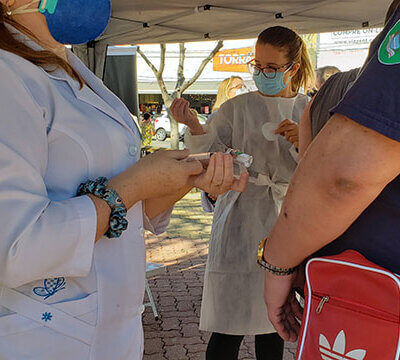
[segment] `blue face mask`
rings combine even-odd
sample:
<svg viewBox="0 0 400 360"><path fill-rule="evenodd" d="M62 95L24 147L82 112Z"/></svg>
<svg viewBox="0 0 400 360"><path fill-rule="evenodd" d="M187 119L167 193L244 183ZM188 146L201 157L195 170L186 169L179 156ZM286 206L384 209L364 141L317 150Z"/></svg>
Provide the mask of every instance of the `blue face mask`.
<svg viewBox="0 0 400 360"><path fill-rule="evenodd" d="M50 32L54 39L63 44L83 44L96 39L104 32L109 22L111 15L111 0L32 0L30 3L7 13L7 15L15 15L27 13L38 12L44 14ZM32 9L28 8L35 3L39 3L38 8Z"/></svg>
<svg viewBox="0 0 400 360"><path fill-rule="evenodd" d="M273 79L266 78L261 71L258 75L254 74L253 79L258 89L262 94L272 96L276 95L283 91L288 85L284 83L284 76L286 72L276 72L275 78Z"/></svg>

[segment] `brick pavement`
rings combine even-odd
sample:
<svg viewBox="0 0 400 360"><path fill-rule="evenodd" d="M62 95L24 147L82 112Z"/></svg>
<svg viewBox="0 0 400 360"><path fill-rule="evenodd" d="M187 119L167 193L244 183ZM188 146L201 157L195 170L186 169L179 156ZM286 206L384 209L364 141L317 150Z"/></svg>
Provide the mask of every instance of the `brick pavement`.
<svg viewBox="0 0 400 360"><path fill-rule="evenodd" d="M198 192L191 192L182 200L175 207L170 226L165 234L158 236L147 234L146 239L148 261L165 264L167 266L165 274L150 279L149 283L161 318L156 322L150 308L146 308L143 318L143 323L145 334L145 341L144 360L205 360L205 351L209 337L208 333L202 332L198 329L204 272L208 249L208 242L211 229L212 215L203 212L200 203L200 196ZM246 337L240 350L239 360L255 360L254 349L254 338ZM286 344L284 360L294 360L295 344Z"/></svg>

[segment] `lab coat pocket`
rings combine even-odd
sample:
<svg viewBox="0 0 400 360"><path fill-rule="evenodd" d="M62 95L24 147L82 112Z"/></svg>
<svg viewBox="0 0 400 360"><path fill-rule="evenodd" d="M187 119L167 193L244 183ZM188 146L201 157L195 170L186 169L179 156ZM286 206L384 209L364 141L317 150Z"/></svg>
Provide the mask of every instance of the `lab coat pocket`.
<svg viewBox="0 0 400 360"><path fill-rule="evenodd" d="M63 302L51 305L46 305L13 290L2 288L1 304L15 313L0 318L0 359L5 360L26 359L72 359L89 359L91 345L97 320L97 292L89 295L82 299Z"/></svg>

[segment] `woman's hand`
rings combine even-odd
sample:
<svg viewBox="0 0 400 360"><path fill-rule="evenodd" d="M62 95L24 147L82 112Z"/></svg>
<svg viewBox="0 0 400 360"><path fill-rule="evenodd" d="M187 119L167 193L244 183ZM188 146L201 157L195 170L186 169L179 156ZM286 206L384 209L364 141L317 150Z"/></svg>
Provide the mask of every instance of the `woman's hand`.
<svg viewBox="0 0 400 360"><path fill-rule="evenodd" d="M214 190L219 193L223 193L230 190L242 191L246 188L248 175L244 174L239 181L234 179L231 169L232 163L232 158L230 155L225 157L221 153L213 157L207 165L207 169L202 171L200 175L192 175L189 179L189 183L184 186L181 190L170 195L158 198L154 198L146 200L146 213L149 218L152 219L171 207L175 203L179 200L189 191L195 186L208 190ZM186 159L182 161L192 162L192 159Z"/></svg>
<svg viewBox="0 0 400 360"><path fill-rule="evenodd" d="M298 124L291 120L287 119L285 119L285 120L281 122L277 129L275 130L275 134L278 134L285 137L287 141L291 142L297 149L299 146L299 129Z"/></svg>
<svg viewBox="0 0 400 360"><path fill-rule="evenodd" d="M215 195L219 195L231 190L242 192L246 189L249 175L244 172L239 180L234 178L233 167L233 159L231 155L226 155L219 153L212 156L206 170L200 162L195 160L188 160L189 150L163 150L146 156L133 166L110 181L110 187L115 189L119 193L125 204L128 208L138 201L152 199L160 198L175 194L186 188L188 192L191 187L197 187Z"/></svg>
<svg viewBox="0 0 400 360"><path fill-rule="evenodd" d="M178 99L175 99L171 105L170 110L175 120L179 123L186 125L190 130L193 135L199 135L204 134L203 129L198 119L197 115L194 111L190 109L190 105L188 101L182 98Z"/></svg>
<svg viewBox="0 0 400 360"><path fill-rule="evenodd" d="M216 196L223 194L231 190L239 192L243 192L247 186L249 178L249 174L246 172L241 173L240 179L235 179L234 175L233 156L220 153L217 153L212 156L206 170L200 175L196 176L192 176L192 185Z"/></svg>
<svg viewBox="0 0 400 360"><path fill-rule="evenodd" d="M162 150L146 156L130 168L114 178L110 182L110 187L115 189L119 193L125 204L128 208L138 201L164 197L182 191L183 188L187 188L192 177L204 173L203 165L198 161L186 161L190 151L186 150L181 151L177 150Z"/></svg>
<svg viewBox="0 0 400 360"><path fill-rule="evenodd" d="M302 308L297 300L293 286L297 276L297 270L295 273L288 276L277 276L265 271L264 296L270 321L283 340L293 342L297 341L300 331L300 325L298 321L302 319Z"/></svg>

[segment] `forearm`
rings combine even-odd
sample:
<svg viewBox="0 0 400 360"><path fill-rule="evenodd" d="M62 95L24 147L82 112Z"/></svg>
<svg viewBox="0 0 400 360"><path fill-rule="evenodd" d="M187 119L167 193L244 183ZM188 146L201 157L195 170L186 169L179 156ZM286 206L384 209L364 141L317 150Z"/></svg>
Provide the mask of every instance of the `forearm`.
<svg viewBox="0 0 400 360"><path fill-rule="evenodd" d="M8 195L7 190L2 188L1 192L2 226L2 235L0 263L0 283L5 286L15 288L36 280L60 276L71 277L85 277L90 270L92 262L94 242L96 231L96 211L91 200L86 196L75 197L59 201L50 201L44 196L39 197L37 193L33 194L29 191L22 193L17 197ZM29 271L20 271L28 265L29 263ZM13 219L12 223L8 219Z"/></svg>
<svg viewBox="0 0 400 360"><path fill-rule="evenodd" d="M197 123L195 123L189 127L190 133L195 136L197 135L201 135L205 134L205 132L202 126L198 121Z"/></svg>
<svg viewBox="0 0 400 360"><path fill-rule="evenodd" d="M184 141L186 146L191 152L193 154L197 153L214 152L226 152L227 148L231 148L232 140L230 134L230 130L229 125L225 125L225 128L221 129L216 127L216 121L211 125L205 125L203 129L203 134L199 135L194 135L189 131L186 132ZM224 133L227 132L228 134Z"/></svg>
<svg viewBox="0 0 400 360"><path fill-rule="evenodd" d="M334 119L330 120L319 136L314 140L295 173L277 223L270 235L265 250L265 257L268 262L284 268L296 266L307 257L342 234L380 193L388 183L398 175L400 168L399 144L387 138L357 124L337 114Z"/></svg>
<svg viewBox="0 0 400 360"><path fill-rule="evenodd" d="M149 199L145 201L145 205L146 213L147 217L151 220L155 218L162 213L167 210L171 208L177 202L185 196L192 188L191 186L187 186L180 191L174 194L167 196L155 199Z"/></svg>
<svg viewBox="0 0 400 360"><path fill-rule="evenodd" d="M142 181L136 181L137 177L137 169L138 165L134 165L134 166L110 180L108 187L116 191L123 201L128 211L135 203L137 203L140 199L140 195L141 191L140 188ZM102 238L109 228L109 224L111 212L111 209L105 201L93 195L89 194L89 196L95 205L97 216L97 226L95 242Z"/></svg>
<svg viewBox="0 0 400 360"><path fill-rule="evenodd" d="M151 220L170 208L178 201L186 195L193 187L189 186L184 188L180 191L171 195L159 198L149 199L145 200L145 209L147 217ZM98 241L107 231L109 227L109 222L111 210L106 202L90 194L89 196L95 204L97 215L97 229L95 241ZM122 181L115 185L111 180L110 187L116 190L126 204L128 211L139 199L134 190L134 187L124 187Z"/></svg>
<svg viewBox="0 0 400 360"><path fill-rule="evenodd" d="M107 231L109 227L109 221L111 213L111 209L106 202L97 197L93 195L89 194L88 196L90 197L94 204L96 209L97 217L97 224L95 242L97 242Z"/></svg>

